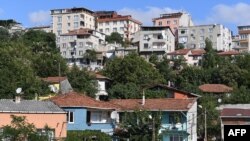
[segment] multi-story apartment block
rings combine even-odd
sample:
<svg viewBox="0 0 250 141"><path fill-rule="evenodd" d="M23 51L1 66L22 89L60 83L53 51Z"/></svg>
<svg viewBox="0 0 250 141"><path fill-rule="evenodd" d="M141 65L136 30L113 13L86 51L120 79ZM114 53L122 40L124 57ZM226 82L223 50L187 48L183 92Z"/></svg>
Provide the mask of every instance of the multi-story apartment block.
<svg viewBox="0 0 250 141"><path fill-rule="evenodd" d="M140 25L141 27L142 23L135 19L133 19L131 15L118 15L117 12L113 11L98 11L94 13L97 18L97 25L98 31L99 31L106 34L106 35L110 35L113 32L118 32L123 38L127 39L131 39L131 35L140 30Z"/></svg>
<svg viewBox="0 0 250 141"><path fill-rule="evenodd" d="M173 13L161 14L160 17L156 18L153 19L153 25L156 26L169 26L176 36L178 33L178 28L181 27L185 27L192 26L194 25L192 20L191 15L185 12L180 12L176 13Z"/></svg>
<svg viewBox="0 0 250 141"><path fill-rule="evenodd" d="M250 25L246 25L244 26L238 26L238 34L239 34L238 38L236 38L233 40L236 45L237 45L239 46L234 46L234 48L240 51L245 51L249 52L250 50Z"/></svg>
<svg viewBox="0 0 250 141"><path fill-rule="evenodd" d="M161 59L166 53L171 52L175 50L175 46L174 35L169 26L160 26L162 27L154 26L145 26L140 28L142 29L136 33L135 33L134 37L132 41L137 47L138 45L138 51L140 55L141 56L148 60L152 54L156 54L158 57L158 59Z"/></svg>
<svg viewBox="0 0 250 141"><path fill-rule="evenodd" d="M53 34L54 32L57 36L57 38L60 34L64 34L69 32L67 31L83 28L95 29L95 23L94 12L88 9L84 8L70 8L68 9L52 9L51 12L52 20L52 24Z"/></svg>
<svg viewBox="0 0 250 141"><path fill-rule="evenodd" d="M104 43L105 37L105 35L104 34L97 31L91 29L81 28L81 29L69 31L68 33L62 34L60 36L60 50L62 57L64 57L67 61L69 65L75 63L78 65L83 65L87 63L85 58L84 60L83 58L84 53L85 55L86 50L96 50L99 46L99 45Z"/></svg>
<svg viewBox="0 0 250 141"><path fill-rule="evenodd" d="M207 38L211 40L213 44L213 48L218 51L224 51L231 50L232 38L231 31L227 28L220 24L213 24L209 25L201 25L186 27L180 27L178 31L179 38L178 41L186 47L184 48L205 48L205 39Z"/></svg>

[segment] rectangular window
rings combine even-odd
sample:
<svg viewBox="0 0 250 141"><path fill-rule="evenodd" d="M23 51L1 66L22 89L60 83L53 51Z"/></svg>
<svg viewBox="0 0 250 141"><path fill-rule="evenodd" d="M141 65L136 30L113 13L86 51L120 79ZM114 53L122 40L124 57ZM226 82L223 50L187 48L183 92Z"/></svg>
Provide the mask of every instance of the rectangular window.
<svg viewBox="0 0 250 141"><path fill-rule="evenodd" d="M63 53L63 56L66 56L66 51L63 51L62 55Z"/></svg>
<svg viewBox="0 0 250 141"><path fill-rule="evenodd" d="M67 20L70 20L71 16L67 16Z"/></svg>
<svg viewBox="0 0 250 141"><path fill-rule="evenodd" d="M200 34L204 34L205 32L205 30L204 29L200 29Z"/></svg>
<svg viewBox="0 0 250 141"><path fill-rule="evenodd" d="M79 42L79 47L83 47L83 42Z"/></svg>
<svg viewBox="0 0 250 141"><path fill-rule="evenodd" d="M62 48L66 48L67 47L67 43L63 43Z"/></svg>
<svg viewBox="0 0 250 141"><path fill-rule="evenodd" d="M204 39L204 36L200 36L200 41L204 41L205 37Z"/></svg>
<svg viewBox="0 0 250 141"><path fill-rule="evenodd" d="M103 29L99 29L100 32L103 33Z"/></svg>
<svg viewBox="0 0 250 141"><path fill-rule="evenodd" d="M69 29L71 24L69 23L67 23L67 24L67 25Z"/></svg>
<svg viewBox="0 0 250 141"><path fill-rule="evenodd" d="M74 123L74 112L70 111L68 111L67 114L67 119L68 123Z"/></svg>
<svg viewBox="0 0 250 141"><path fill-rule="evenodd" d="M162 21L159 21L159 26L163 25L162 24Z"/></svg>
<svg viewBox="0 0 250 141"><path fill-rule="evenodd" d="M62 17L60 16L58 16L57 19L58 22L62 22Z"/></svg>
<svg viewBox="0 0 250 141"><path fill-rule="evenodd" d="M183 141L183 136L177 135L171 135L170 137L170 141Z"/></svg>
<svg viewBox="0 0 250 141"><path fill-rule="evenodd" d="M124 27L120 27L120 31L124 31Z"/></svg>
<svg viewBox="0 0 250 141"><path fill-rule="evenodd" d="M170 24L172 22L168 21L167 20L167 24Z"/></svg>
<svg viewBox="0 0 250 141"><path fill-rule="evenodd" d="M208 31L209 33L213 32L213 28L209 28Z"/></svg>
<svg viewBox="0 0 250 141"><path fill-rule="evenodd" d="M108 26L109 24L109 22L106 22L105 25Z"/></svg>
<svg viewBox="0 0 250 141"><path fill-rule="evenodd" d="M74 15L74 21L79 21L79 15Z"/></svg>
<svg viewBox="0 0 250 141"><path fill-rule="evenodd" d="M62 29L62 23L58 23L57 26L58 29Z"/></svg>
<svg viewBox="0 0 250 141"><path fill-rule="evenodd" d="M144 48L149 48L148 45L148 43L144 43Z"/></svg>
<svg viewBox="0 0 250 141"><path fill-rule="evenodd" d="M102 21L100 24L99 22L99 26L103 26L103 25Z"/></svg>
<svg viewBox="0 0 250 141"><path fill-rule="evenodd" d="M193 60L198 60L198 56L193 56Z"/></svg>
<svg viewBox="0 0 250 141"><path fill-rule="evenodd" d="M115 21L114 20L113 25L117 25L117 22Z"/></svg>
<svg viewBox="0 0 250 141"><path fill-rule="evenodd" d="M117 32L117 28L113 28L113 32Z"/></svg>
<svg viewBox="0 0 250 141"><path fill-rule="evenodd" d="M109 28L106 28L105 31L107 34L109 32Z"/></svg>
<svg viewBox="0 0 250 141"><path fill-rule="evenodd" d="M103 111L91 111L90 118L91 116L91 123L106 123L110 122L110 116L109 112Z"/></svg>
<svg viewBox="0 0 250 141"><path fill-rule="evenodd" d="M83 55L83 51L79 51L79 56Z"/></svg>
<svg viewBox="0 0 250 141"><path fill-rule="evenodd" d="M174 20L173 24L176 25L177 25L177 20Z"/></svg>
<svg viewBox="0 0 250 141"><path fill-rule="evenodd" d="M205 43L200 43L200 48L205 48Z"/></svg>
<svg viewBox="0 0 250 141"><path fill-rule="evenodd" d="M79 27L79 23L78 22L74 22L74 28L77 29Z"/></svg>

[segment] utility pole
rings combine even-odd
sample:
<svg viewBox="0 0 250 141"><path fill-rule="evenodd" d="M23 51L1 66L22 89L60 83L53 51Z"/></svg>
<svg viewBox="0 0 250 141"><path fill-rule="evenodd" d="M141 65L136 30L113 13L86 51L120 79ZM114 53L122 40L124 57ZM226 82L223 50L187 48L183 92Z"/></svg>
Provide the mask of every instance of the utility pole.
<svg viewBox="0 0 250 141"><path fill-rule="evenodd" d="M152 119L153 121L152 125L153 123L152 128L152 133L153 131L152 136L152 141L155 141L155 118L153 117Z"/></svg>
<svg viewBox="0 0 250 141"><path fill-rule="evenodd" d="M59 92L58 92L60 95L61 91L61 68L60 61L58 61L58 68L59 82Z"/></svg>
<svg viewBox="0 0 250 141"><path fill-rule="evenodd" d="M205 117L204 121L205 119L205 127L204 125L205 129L205 134L204 141L207 141L207 112L205 107L204 119Z"/></svg>

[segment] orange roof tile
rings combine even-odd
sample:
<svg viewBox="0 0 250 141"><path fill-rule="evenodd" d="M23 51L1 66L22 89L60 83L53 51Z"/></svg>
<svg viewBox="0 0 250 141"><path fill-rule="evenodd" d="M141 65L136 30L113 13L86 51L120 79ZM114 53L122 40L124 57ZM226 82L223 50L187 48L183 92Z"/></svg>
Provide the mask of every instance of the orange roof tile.
<svg viewBox="0 0 250 141"><path fill-rule="evenodd" d="M67 77L60 77L56 76L58 77L54 77L40 78L44 81L50 83L58 83L59 82L67 79Z"/></svg>
<svg viewBox="0 0 250 141"><path fill-rule="evenodd" d="M233 55L237 55L241 54L237 51L224 51L226 52L222 52L218 53L218 55L223 56L229 56Z"/></svg>
<svg viewBox="0 0 250 141"><path fill-rule="evenodd" d="M195 49L191 50L191 52L192 54L190 55L195 56L200 56L206 53L207 52L203 49Z"/></svg>
<svg viewBox="0 0 250 141"><path fill-rule="evenodd" d="M81 29L72 30L67 33L63 34L60 35L67 35L65 36L70 35L89 35L92 33L89 33L93 31L94 30L87 28L79 28Z"/></svg>
<svg viewBox="0 0 250 141"><path fill-rule="evenodd" d="M226 108L222 110L220 114L221 117L238 117L240 118L245 117L249 117L250 119L250 109L245 109L231 108Z"/></svg>
<svg viewBox="0 0 250 141"><path fill-rule="evenodd" d="M87 96L86 95L75 92L70 92L70 93L58 95L52 98L51 97L51 102L52 101L60 107L82 107L98 109L117 109L120 107L109 102L99 101Z"/></svg>
<svg viewBox="0 0 250 141"><path fill-rule="evenodd" d="M145 103L146 104L142 105L142 99L115 99L111 100L111 103L115 104L120 106L122 111L139 110L139 109L143 110L158 111L186 111L191 108L191 107L194 103L197 100L195 99L178 99L166 98L163 98L159 99L145 99Z"/></svg>
<svg viewBox="0 0 250 141"><path fill-rule="evenodd" d="M225 93L230 92L234 89L232 88L222 84L203 84L205 85L200 85L199 88L202 92L217 93Z"/></svg>
<svg viewBox="0 0 250 141"><path fill-rule="evenodd" d="M180 49L178 50L177 50L173 52L168 53L168 55L185 55L192 49Z"/></svg>

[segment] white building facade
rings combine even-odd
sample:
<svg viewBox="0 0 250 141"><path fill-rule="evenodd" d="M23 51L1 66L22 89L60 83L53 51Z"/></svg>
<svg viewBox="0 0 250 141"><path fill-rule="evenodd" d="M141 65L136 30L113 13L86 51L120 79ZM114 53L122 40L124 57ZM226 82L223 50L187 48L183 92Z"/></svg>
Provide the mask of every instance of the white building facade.
<svg viewBox="0 0 250 141"><path fill-rule="evenodd" d="M171 52L175 50L175 40L174 35L169 26L161 27L148 27L144 26L146 27L141 27L141 30L134 34L134 37L132 41L134 45L138 46L138 50L139 54L147 60L149 60L149 59L152 54L156 54L158 57L158 59L162 59L165 54L166 56L166 53Z"/></svg>
<svg viewBox="0 0 250 141"><path fill-rule="evenodd" d="M218 51L227 51L232 49L231 45L232 43L232 36L231 31L227 28L220 24L212 24L210 25L201 25L186 27L180 27L178 31L178 35L179 37L178 41L186 47L184 48L205 48L205 39L207 38L211 40L213 44L213 48Z"/></svg>

